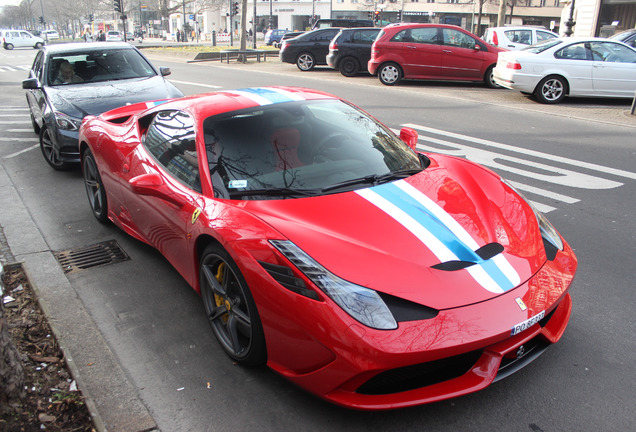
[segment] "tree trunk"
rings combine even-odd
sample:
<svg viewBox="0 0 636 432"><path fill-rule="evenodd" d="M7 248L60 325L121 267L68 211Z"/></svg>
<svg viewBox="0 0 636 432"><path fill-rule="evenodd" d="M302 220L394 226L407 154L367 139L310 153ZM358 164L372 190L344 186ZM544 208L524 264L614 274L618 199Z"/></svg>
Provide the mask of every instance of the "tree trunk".
<svg viewBox="0 0 636 432"><path fill-rule="evenodd" d="M498 15L497 27L501 27L504 26L505 21L506 5L506 0L500 0Z"/></svg>

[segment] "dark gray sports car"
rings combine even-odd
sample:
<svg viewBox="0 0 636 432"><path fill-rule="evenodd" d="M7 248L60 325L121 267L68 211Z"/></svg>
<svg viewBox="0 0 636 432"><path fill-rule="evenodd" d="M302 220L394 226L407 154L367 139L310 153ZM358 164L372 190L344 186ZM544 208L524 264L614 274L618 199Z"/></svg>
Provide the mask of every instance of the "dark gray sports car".
<svg viewBox="0 0 636 432"><path fill-rule="evenodd" d="M83 118L88 115L95 115L127 104L173 98L183 96L182 92L164 78L171 73L168 67L156 69L135 47L127 43L103 43L76 43L45 46L37 53L28 78L22 83L30 110L34 131L39 134L42 152L47 162L55 169L65 169L79 161L78 130Z"/></svg>

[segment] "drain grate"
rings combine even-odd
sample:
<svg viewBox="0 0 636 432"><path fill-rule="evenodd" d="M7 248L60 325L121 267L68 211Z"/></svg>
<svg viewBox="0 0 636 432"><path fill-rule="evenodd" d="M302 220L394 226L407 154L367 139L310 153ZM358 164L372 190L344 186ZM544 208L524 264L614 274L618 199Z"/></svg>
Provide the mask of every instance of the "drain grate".
<svg viewBox="0 0 636 432"><path fill-rule="evenodd" d="M115 240L111 240L93 245L61 251L53 252L56 258L62 267L65 273L71 273L94 267L112 264L131 259L121 248Z"/></svg>

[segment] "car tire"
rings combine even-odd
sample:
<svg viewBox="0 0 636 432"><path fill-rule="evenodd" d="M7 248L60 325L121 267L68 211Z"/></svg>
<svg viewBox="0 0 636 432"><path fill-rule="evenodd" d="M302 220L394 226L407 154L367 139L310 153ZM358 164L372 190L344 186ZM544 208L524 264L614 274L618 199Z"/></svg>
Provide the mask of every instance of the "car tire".
<svg viewBox="0 0 636 432"><path fill-rule="evenodd" d="M540 81L535 90L534 93L539 102L546 104L555 104L561 102L566 96L568 92L568 84L564 77L554 75L546 77Z"/></svg>
<svg viewBox="0 0 636 432"><path fill-rule="evenodd" d="M484 81L487 87L495 89L496 88L503 88L495 82L494 77L494 71L495 65L491 65L486 71L484 75Z"/></svg>
<svg viewBox="0 0 636 432"><path fill-rule="evenodd" d="M34 48L39 50L41 47L42 49L43 43L39 42L35 44Z"/></svg>
<svg viewBox="0 0 636 432"><path fill-rule="evenodd" d="M90 149L87 149L82 156L82 172L86 191L90 206L93 214L98 221L105 224L108 220L108 205L106 192L93 155Z"/></svg>
<svg viewBox="0 0 636 432"><path fill-rule="evenodd" d="M46 161L50 166L56 170L65 170L69 168L68 164L61 161L55 149L47 126L43 125L40 131L40 139L39 137L41 151Z"/></svg>
<svg viewBox="0 0 636 432"><path fill-rule="evenodd" d="M30 115L33 129L35 133L35 134L39 135L41 131L41 129L40 127L35 120L35 118L32 113Z"/></svg>
<svg viewBox="0 0 636 432"><path fill-rule="evenodd" d="M8 50L12 50L14 49L14 45L10 43L5 43L4 46L5 49Z"/></svg>
<svg viewBox="0 0 636 432"><path fill-rule="evenodd" d="M385 85L390 86L397 84L401 79L403 75L402 71L399 65L395 63L384 63L378 70L378 77L381 83Z"/></svg>
<svg viewBox="0 0 636 432"><path fill-rule="evenodd" d="M315 58L312 54L307 52L303 52L297 57L296 64L298 68L302 71L308 71L312 70L315 66L316 62L315 63Z"/></svg>
<svg viewBox="0 0 636 432"><path fill-rule="evenodd" d="M216 337L226 354L236 362L245 366L256 366L264 364L267 359L265 339L257 308L247 284L238 267L225 249L216 243L212 243L206 247L201 256L200 265L200 283L201 295L209 322Z"/></svg>
<svg viewBox="0 0 636 432"><path fill-rule="evenodd" d="M339 66L339 70L342 75L347 77L351 77L356 76L360 69L360 66L358 62L355 58L351 57L346 57L340 60Z"/></svg>

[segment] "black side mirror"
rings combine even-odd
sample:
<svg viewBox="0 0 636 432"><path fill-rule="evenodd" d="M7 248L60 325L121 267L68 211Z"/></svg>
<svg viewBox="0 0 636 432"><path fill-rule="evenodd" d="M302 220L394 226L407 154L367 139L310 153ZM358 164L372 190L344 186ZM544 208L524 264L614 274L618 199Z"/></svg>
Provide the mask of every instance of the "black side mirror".
<svg viewBox="0 0 636 432"><path fill-rule="evenodd" d="M160 67L160 72L161 76L167 76L171 74L171 71L169 67Z"/></svg>
<svg viewBox="0 0 636 432"><path fill-rule="evenodd" d="M22 88L25 89L29 90L33 90L41 88L41 87L37 79L38 78L28 78L30 79L23 80L22 83Z"/></svg>

